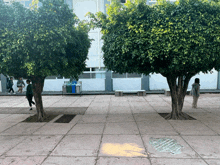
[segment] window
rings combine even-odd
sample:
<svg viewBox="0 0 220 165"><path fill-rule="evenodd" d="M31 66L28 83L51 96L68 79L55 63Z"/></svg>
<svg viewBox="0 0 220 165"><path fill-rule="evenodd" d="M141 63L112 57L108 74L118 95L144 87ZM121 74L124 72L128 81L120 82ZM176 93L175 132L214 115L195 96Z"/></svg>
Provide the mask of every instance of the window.
<svg viewBox="0 0 220 165"><path fill-rule="evenodd" d="M112 78L141 78L142 76L142 74L132 73L127 73L121 74L112 72Z"/></svg>
<svg viewBox="0 0 220 165"><path fill-rule="evenodd" d="M86 68L84 72L79 77L79 79L97 79L101 78L99 79L103 79L105 78L106 70L103 68L98 69L100 68Z"/></svg>
<svg viewBox="0 0 220 165"><path fill-rule="evenodd" d="M126 0L120 0L121 3L126 3Z"/></svg>

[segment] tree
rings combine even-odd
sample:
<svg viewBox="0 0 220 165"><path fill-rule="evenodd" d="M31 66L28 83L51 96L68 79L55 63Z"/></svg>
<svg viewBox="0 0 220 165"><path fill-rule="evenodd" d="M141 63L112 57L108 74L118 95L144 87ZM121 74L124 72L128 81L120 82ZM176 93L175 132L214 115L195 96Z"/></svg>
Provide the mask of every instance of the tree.
<svg viewBox="0 0 220 165"><path fill-rule="evenodd" d="M104 53L104 65L110 70L120 73L142 73L147 75L150 73L159 73L166 78L171 92L172 104L172 112L165 118L170 119L187 119L188 115L182 112L184 100L190 79L199 72L207 73L213 69L219 70L220 50L220 7L218 3L212 1L194 0L180 0L174 3L163 1L158 1L156 5L150 6L146 5L145 0L136 0L133 2L129 1L123 6L116 0L112 0L111 4L107 9L107 15L100 12L95 14L88 14L91 19L91 26L101 28L103 35L102 39L104 43L102 49Z"/></svg>
<svg viewBox="0 0 220 165"><path fill-rule="evenodd" d="M42 2L42 6L37 9L36 4L39 2L35 0L31 9L27 9L18 3L14 3L9 7L13 12L15 20L10 28L4 33L7 34L5 42L0 48L0 73L11 75L17 77L23 77L28 78L32 81L34 97L35 98L38 117L39 122L44 120L45 114L43 107L41 92L43 91L44 81L47 76L60 75L67 77L72 77L78 80L78 76L84 71L88 52L91 42L88 35L89 28L87 26L84 22L80 22L76 16L68 7L63 0L39 0Z"/></svg>

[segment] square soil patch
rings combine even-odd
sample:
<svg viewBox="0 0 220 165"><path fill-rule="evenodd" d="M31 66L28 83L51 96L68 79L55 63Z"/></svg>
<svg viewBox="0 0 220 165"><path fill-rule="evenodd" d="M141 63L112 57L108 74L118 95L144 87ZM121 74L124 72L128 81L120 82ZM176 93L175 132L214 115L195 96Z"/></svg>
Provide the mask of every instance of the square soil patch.
<svg viewBox="0 0 220 165"><path fill-rule="evenodd" d="M27 118L23 121L21 122L38 122L37 119L37 114L34 115ZM59 115L46 115L46 118L44 118L43 122L48 122L52 120Z"/></svg>
<svg viewBox="0 0 220 165"><path fill-rule="evenodd" d="M165 118L168 114L171 114L169 113L158 113L161 117ZM184 120L196 120L196 119L185 113L188 117L189 118Z"/></svg>
<svg viewBox="0 0 220 165"><path fill-rule="evenodd" d="M68 123L77 115L63 115L63 116L56 120L54 123Z"/></svg>

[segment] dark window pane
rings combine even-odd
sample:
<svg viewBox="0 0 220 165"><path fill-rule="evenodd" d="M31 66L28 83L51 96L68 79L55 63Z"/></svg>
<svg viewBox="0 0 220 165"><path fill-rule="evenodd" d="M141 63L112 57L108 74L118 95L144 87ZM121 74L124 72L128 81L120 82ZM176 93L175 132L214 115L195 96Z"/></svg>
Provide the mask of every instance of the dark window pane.
<svg viewBox="0 0 220 165"><path fill-rule="evenodd" d="M126 0L121 0L121 3L126 3Z"/></svg>
<svg viewBox="0 0 220 165"><path fill-rule="evenodd" d="M128 78L141 78L141 74L137 74L135 73L129 74L128 72L127 77Z"/></svg>
<svg viewBox="0 0 220 165"><path fill-rule="evenodd" d="M113 71L112 76L112 78L126 78L126 74L124 73L125 74L114 73Z"/></svg>

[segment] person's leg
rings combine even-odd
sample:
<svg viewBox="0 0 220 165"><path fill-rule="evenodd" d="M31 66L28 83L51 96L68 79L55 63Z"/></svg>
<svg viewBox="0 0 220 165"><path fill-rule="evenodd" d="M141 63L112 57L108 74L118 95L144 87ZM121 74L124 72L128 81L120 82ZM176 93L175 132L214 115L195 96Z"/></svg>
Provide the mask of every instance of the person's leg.
<svg viewBox="0 0 220 165"><path fill-rule="evenodd" d="M196 96L193 96L193 99L192 108L197 108L195 107L196 103Z"/></svg>
<svg viewBox="0 0 220 165"><path fill-rule="evenodd" d="M33 96L32 94L31 99L31 103L35 105L35 102L33 100L32 102Z"/></svg>
<svg viewBox="0 0 220 165"><path fill-rule="evenodd" d="M198 98L200 97L195 97L195 108L197 108Z"/></svg>
<svg viewBox="0 0 220 165"><path fill-rule="evenodd" d="M32 109L32 97L33 96L29 95L27 97L29 103L30 109L31 111Z"/></svg>

